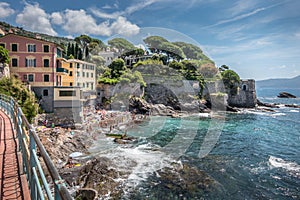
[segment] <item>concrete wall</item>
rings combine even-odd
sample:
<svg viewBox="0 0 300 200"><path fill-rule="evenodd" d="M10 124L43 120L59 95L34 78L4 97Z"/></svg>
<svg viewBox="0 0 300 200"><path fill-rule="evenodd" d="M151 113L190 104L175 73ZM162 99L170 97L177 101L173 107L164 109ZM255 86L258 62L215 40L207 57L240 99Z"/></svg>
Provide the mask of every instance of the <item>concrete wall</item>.
<svg viewBox="0 0 300 200"><path fill-rule="evenodd" d="M31 87L34 92L38 98L39 99L39 103L41 107L45 112L49 113L53 112L54 94L54 92L53 87ZM48 90L48 96L43 96L44 90Z"/></svg>

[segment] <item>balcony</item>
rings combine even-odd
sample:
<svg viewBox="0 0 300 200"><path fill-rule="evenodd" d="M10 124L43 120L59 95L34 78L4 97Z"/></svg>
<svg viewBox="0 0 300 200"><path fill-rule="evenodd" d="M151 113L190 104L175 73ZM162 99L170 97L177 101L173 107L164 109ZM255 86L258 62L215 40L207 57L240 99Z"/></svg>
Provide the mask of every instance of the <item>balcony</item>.
<svg viewBox="0 0 300 200"><path fill-rule="evenodd" d="M70 72L66 69L61 67L57 67L59 68L56 68L56 72L59 74L64 75L68 75L68 72Z"/></svg>

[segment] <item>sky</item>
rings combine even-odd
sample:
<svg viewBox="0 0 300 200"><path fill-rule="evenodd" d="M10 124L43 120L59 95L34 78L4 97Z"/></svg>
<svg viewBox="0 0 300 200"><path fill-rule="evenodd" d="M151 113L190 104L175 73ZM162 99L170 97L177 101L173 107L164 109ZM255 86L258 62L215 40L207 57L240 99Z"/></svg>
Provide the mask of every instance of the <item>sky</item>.
<svg viewBox="0 0 300 200"><path fill-rule="evenodd" d="M141 43L143 38L152 35L158 35L163 36L170 41L182 41L199 45L204 52L215 62L217 67L225 64L235 71L244 79L249 78L259 80L274 78L290 78L300 75L300 0L192 0L186 1L180 0L58 0L45 1L41 0L5 0L0 2L0 20L27 30L45 33L50 35L74 38L83 34L106 41L114 37L124 37L136 44Z"/></svg>

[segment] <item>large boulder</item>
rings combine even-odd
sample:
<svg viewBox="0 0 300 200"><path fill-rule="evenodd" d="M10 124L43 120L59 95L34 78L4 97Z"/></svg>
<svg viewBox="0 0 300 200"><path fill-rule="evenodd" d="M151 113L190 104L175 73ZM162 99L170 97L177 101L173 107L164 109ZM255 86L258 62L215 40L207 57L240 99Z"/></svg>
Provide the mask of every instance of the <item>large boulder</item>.
<svg viewBox="0 0 300 200"><path fill-rule="evenodd" d="M137 97L134 96L129 99L129 111L134 113L137 114L148 114L150 112L150 108L151 108L149 104L143 99L138 97Z"/></svg>
<svg viewBox="0 0 300 200"><path fill-rule="evenodd" d="M278 98L296 98L296 96L287 92L281 92L280 94L279 92Z"/></svg>

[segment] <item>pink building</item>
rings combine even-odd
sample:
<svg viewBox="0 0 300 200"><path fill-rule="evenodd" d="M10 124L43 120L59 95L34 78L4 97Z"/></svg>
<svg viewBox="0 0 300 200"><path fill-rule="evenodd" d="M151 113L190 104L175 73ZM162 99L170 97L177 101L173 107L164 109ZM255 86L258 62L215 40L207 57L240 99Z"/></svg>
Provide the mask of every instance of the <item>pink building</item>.
<svg viewBox="0 0 300 200"><path fill-rule="evenodd" d="M55 112L56 107L57 108L80 107L79 103L80 95L78 88L72 87L62 87L62 75L68 74L68 70L63 68L62 65L61 60L63 49L57 44L40 39L11 34L8 34L0 37L0 45L7 49L11 60L9 64L11 75L15 75L25 82L29 84L36 95L42 108L47 112Z"/></svg>

